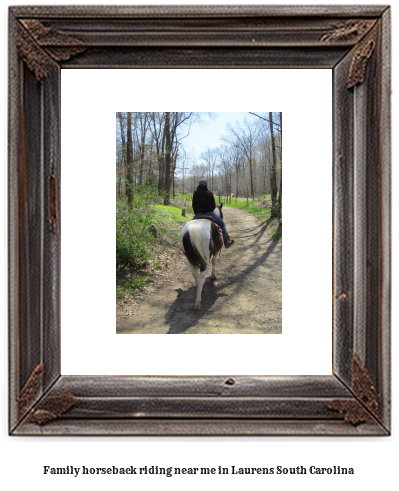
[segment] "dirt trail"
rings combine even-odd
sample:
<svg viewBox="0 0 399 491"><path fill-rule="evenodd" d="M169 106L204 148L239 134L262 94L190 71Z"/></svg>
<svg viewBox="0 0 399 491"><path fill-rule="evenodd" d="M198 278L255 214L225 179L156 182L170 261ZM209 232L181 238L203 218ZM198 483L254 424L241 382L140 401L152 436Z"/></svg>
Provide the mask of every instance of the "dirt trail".
<svg viewBox="0 0 399 491"><path fill-rule="evenodd" d="M222 210L228 231L236 243L227 250L223 248L221 256L217 260L216 272L217 280L211 281L209 268L203 289L201 311L193 311L196 294L195 283L182 251L176 251L176 262L168 268L165 277L142 295L133 315L124 319L117 314L117 333L156 334L274 334L282 333L282 243L274 241L270 235L270 230L252 215L242 210L227 207Z"/></svg>

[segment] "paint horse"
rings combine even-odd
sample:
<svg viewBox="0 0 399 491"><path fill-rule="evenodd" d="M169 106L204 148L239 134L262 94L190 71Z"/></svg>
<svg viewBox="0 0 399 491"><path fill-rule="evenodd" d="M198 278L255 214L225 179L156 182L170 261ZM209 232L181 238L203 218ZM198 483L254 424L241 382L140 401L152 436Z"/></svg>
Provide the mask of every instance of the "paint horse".
<svg viewBox="0 0 399 491"><path fill-rule="evenodd" d="M205 281L206 267L212 264L211 279L216 280L216 256L221 250L223 246L223 236L219 227L214 222L212 217L204 215L197 218L186 223L180 234L179 245L188 260L189 266L195 280L197 289L197 293L194 310L200 310L202 289ZM222 218L224 218L221 209L222 205L218 205L213 212Z"/></svg>

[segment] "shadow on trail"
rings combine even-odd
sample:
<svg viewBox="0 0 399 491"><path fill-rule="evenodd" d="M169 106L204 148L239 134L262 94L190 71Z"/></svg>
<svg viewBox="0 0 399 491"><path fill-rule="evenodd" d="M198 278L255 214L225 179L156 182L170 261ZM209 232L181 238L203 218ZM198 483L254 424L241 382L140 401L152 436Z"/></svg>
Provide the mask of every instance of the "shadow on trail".
<svg viewBox="0 0 399 491"><path fill-rule="evenodd" d="M209 311L214 305L217 299L223 297L228 296L226 293L220 292L218 287L214 283L209 276L205 281L202 292L201 311L194 311L194 306L196 295L196 289L195 285L186 290L179 288L175 290L178 294L178 296L165 315L165 319L170 325L168 334L180 334L197 324Z"/></svg>
<svg viewBox="0 0 399 491"><path fill-rule="evenodd" d="M234 236L238 236L236 235L240 233L244 233L248 234L245 236L248 237L255 235L260 232L256 232L253 234L250 233L253 232L263 227L265 225L261 224L259 224L251 228L241 228L235 227Z"/></svg>
<svg viewBox="0 0 399 491"><path fill-rule="evenodd" d="M251 273L255 271L258 267L266 264L269 256L273 253L274 250L279 243L278 241L271 240L268 245L267 249L257 257L248 264L246 268L236 273L234 270L234 265L230 270L228 275L229 277L229 283L231 284L234 291L233 295L239 292L243 289L247 288L245 281L246 281ZM255 244L257 245L251 247L256 247L256 251L260 250L259 249L259 244ZM260 233L264 234L264 230ZM258 239L256 239L255 242L256 243ZM221 277L222 280L222 274Z"/></svg>
<svg viewBox="0 0 399 491"><path fill-rule="evenodd" d="M268 228L270 224L274 219L270 217L263 223L256 226L252 228L236 229L238 233L244 233L244 235L237 235L237 233L234 234L234 238L241 239L246 239L250 238L255 237L255 241L254 244L259 241L264 234ZM280 223L275 233L277 233L281 235L282 231L282 227L281 223Z"/></svg>
<svg viewBox="0 0 399 491"><path fill-rule="evenodd" d="M195 285L191 286L188 290L176 289L178 296L165 315L165 320L171 325L168 334L179 334L196 325L211 309L214 305L217 299L232 296L222 292L224 288L223 279L223 274L220 270L218 277L221 283L215 284L210 277L206 277L202 293L201 311L195 311L194 306L196 295L196 289ZM268 258L279 243L278 241L270 240L265 250L248 264L245 269L235 273L234 266L229 270L228 281L233 291L233 295L247 288L245 281L253 271L260 266L266 263ZM267 226L263 225L261 229L255 235L255 242L251 247L258 251L261 249L258 241L266 231Z"/></svg>
<svg viewBox="0 0 399 491"><path fill-rule="evenodd" d="M261 226L255 228L259 229L257 231L252 233L248 233L245 235L240 235L234 234L234 238L237 239L248 239L255 238L255 243L261 238L267 229L267 225L259 225ZM249 232L246 229L245 232ZM257 229L252 229L255 230Z"/></svg>

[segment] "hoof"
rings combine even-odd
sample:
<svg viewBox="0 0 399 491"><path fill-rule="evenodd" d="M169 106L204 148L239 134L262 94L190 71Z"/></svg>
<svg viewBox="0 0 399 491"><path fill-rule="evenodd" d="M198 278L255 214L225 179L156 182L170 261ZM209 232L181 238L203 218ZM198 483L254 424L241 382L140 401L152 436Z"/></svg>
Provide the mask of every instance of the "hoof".
<svg viewBox="0 0 399 491"><path fill-rule="evenodd" d="M195 304L194 309L194 310L198 311L201 310L201 304L199 303L197 304Z"/></svg>
<svg viewBox="0 0 399 491"><path fill-rule="evenodd" d="M211 276L211 279L214 280L212 281L217 280L216 274L215 276Z"/></svg>

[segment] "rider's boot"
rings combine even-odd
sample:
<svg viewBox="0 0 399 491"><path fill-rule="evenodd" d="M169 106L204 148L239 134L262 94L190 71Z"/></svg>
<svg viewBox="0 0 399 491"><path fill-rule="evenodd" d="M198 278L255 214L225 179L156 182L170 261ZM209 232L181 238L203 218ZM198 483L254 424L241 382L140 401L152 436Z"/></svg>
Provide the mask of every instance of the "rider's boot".
<svg viewBox="0 0 399 491"><path fill-rule="evenodd" d="M227 249L228 248L232 245L234 244L234 240L230 238L230 237L227 233L227 235L223 237L224 241L224 245Z"/></svg>

